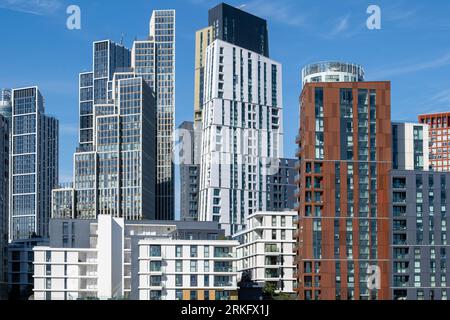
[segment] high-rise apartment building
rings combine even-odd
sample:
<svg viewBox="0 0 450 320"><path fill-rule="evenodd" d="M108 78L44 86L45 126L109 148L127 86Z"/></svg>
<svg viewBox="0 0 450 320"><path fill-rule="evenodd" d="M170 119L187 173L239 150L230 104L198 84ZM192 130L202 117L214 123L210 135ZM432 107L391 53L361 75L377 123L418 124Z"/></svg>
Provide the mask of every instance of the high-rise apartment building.
<svg viewBox="0 0 450 320"><path fill-rule="evenodd" d="M269 48L268 29L266 20L224 3L223 2L210 10L208 14L209 26L213 28L213 34L214 40L219 39L242 48L246 49L262 56L269 57Z"/></svg>
<svg viewBox="0 0 450 320"><path fill-rule="evenodd" d="M429 160L430 159L432 170L440 172L450 172L450 112L445 113L419 115L419 122L428 125L430 136Z"/></svg>
<svg viewBox="0 0 450 320"><path fill-rule="evenodd" d="M174 145L173 146L175 127L175 53L176 47L175 43L176 21L175 10L154 10L150 20L150 30L148 39L134 42L132 53L132 66L136 75L142 77L155 93L157 108L156 133L156 218L160 220L173 220L175 215L174 172L174 163L173 159Z"/></svg>
<svg viewBox="0 0 450 320"><path fill-rule="evenodd" d="M299 146L298 207L299 216L297 260L298 266L298 297L303 300L313 300L390 299L390 267L390 172L392 168L392 137L390 97L390 82L335 82L305 82L300 101L300 133L297 140ZM375 273L377 281L369 282L369 276Z"/></svg>
<svg viewBox="0 0 450 320"><path fill-rule="evenodd" d="M9 220L9 241L29 239L34 236L48 237L48 225L51 209L51 191L57 186L58 176L58 135L59 125L56 119L44 114L44 100L37 86L17 89L12 90L12 117L10 178L9 205L10 209Z"/></svg>
<svg viewBox="0 0 450 320"><path fill-rule="evenodd" d="M266 211L269 194L267 188L266 177L277 172L279 167L278 160L283 156L283 125L282 72L280 64L264 56L221 40L215 40L207 49L206 58L201 157L199 215L200 221L219 221L228 235L233 234L244 228L248 216L258 211Z"/></svg>
<svg viewBox="0 0 450 320"><path fill-rule="evenodd" d="M415 170L428 171L430 167L429 156L429 133L428 126L416 123L398 123L392 122L392 132L393 142L392 146L393 150L393 170Z"/></svg>
<svg viewBox="0 0 450 320"><path fill-rule="evenodd" d="M206 50L209 45L215 40L212 26L203 29L196 32L195 53L195 69L194 92L194 119L195 123L202 122L202 111L204 95L204 80L205 76L204 72L206 61Z"/></svg>
<svg viewBox="0 0 450 320"><path fill-rule="evenodd" d="M0 300L7 299L7 259L8 231L8 216L9 200L8 196L9 192L9 135L9 121L0 113Z"/></svg>
<svg viewBox="0 0 450 320"><path fill-rule="evenodd" d="M427 172L418 170L393 170L391 175L392 205L392 234L391 239L392 243L392 271L391 292L394 300L447 300L450 293L450 287L449 283L450 275L449 265L450 261L450 246L448 242L448 226L450 222L448 213L450 194L450 173Z"/></svg>
<svg viewBox="0 0 450 320"><path fill-rule="evenodd" d="M266 20L224 3L222 3L209 10L208 17L208 27L196 32L195 55L195 76L194 99L194 119L195 123L202 122L202 117L204 101L205 71L206 61L206 49L212 42L218 39L254 52L265 57L269 58L269 50L268 29Z"/></svg>

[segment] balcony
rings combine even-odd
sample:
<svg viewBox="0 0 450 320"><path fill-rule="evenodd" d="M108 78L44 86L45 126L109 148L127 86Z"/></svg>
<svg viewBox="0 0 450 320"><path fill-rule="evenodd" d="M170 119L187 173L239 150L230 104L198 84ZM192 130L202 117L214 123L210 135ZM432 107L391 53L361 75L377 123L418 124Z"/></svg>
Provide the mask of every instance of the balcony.
<svg viewBox="0 0 450 320"><path fill-rule="evenodd" d="M232 267L215 267L214 269L214 273L230 273L235 272L235 269Z"/></svg>
<svg viewBox="0 0 450 320"><path fill-rule="evenodd" d="M227 287L233 287L233 283L231 282L214 282L214 287L220 288Z"/></svg>
<svg viewBox="0 0 450 320"><path fill-rule="evenodd" d="M406 179L404 178L394 178L393 181L393 189L406 189Z"/></svg>
<svg viewBox="0 0 450 320"><path fill-rule="evenodd" d="M230 252L215 252L214 254L214 258L222 258L229 259L234 258L237 256L234 253Z"/></svg>
<svg viewBox="0 0 450 320"><path fill-rule="evenodd" d="M265 249L265 253L268 254L280 253L280 249L276 246L266 246Z"/></svg>
<svg viewBox="0 0 450 320"><path fill-rule="evenodd" d="M279 272L277 271L272 271L266 270L265 274L265 278L270 279L279 279L281 276Z"/></svg>

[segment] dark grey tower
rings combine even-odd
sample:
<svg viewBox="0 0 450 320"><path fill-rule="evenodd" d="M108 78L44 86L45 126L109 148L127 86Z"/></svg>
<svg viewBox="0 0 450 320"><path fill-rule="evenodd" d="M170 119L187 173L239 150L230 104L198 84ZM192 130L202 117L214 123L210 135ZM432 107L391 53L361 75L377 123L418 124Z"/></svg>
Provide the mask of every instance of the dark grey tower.
<svg viewBox="0 0 450 320"><path fill-rule="evenodd" d="M209 26L213 27L213 38L222 40L260 54L269 57L268 29L266 20L260 18L224 3L223 2L209 11Z"/></svg>

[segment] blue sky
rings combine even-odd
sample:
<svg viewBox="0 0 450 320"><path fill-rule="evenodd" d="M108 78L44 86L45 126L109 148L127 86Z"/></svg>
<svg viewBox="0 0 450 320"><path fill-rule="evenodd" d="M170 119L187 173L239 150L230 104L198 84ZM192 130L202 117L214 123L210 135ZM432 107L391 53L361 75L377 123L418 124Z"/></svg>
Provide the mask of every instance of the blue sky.
<svg viewBox="0 0 450 320"><path fill-rule="evenodd" d="M416 121L419 113L450 110L450 0L419 1L383 0L308 1L294 0L231 0L227 2L268 20L271 58L283 64L284 100L285 157L293 157L295 152L295 136L298 130L298 97L301 89L300 70L305 64L325 60L340 60L358 63L365 67L367 80L392 80L392 115L394 120L405 121ZM148 22L153 9L177 9L177 106L176 117L177 124L193 118L194 39L195 31L207 26L207 10L220 2L208 0L147 0L119 1L13 0L0 0L0 87L20 87L38 84L46 100L46 111L60 119L60 176L62 181L70 181L72 176L72 157L77 144L78 114L78 72L91 70L91 41L109 38L118 42L124 35L124 42L129 48L135 38L145 38L148 32ZM66 28L66 7L71 4L77 4L81 7L82 30L71 31ZM382 14L382 30L370 30L366 29L367 7L372 4L380 6Z"/></svg>

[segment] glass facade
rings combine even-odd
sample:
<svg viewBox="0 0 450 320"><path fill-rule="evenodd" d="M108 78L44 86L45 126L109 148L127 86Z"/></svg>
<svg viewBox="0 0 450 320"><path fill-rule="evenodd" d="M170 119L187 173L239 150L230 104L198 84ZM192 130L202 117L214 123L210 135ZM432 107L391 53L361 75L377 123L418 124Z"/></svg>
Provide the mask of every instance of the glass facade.
<svg viewBox="0 0 450 320"><path fill-rule="evenodd" d="M128 220L154 219L154 204L155 190L154 174L155 148L154 144L155 134L156 109L154 94L143 79L133 73L115 73L111 82L114 94L108 104L95 105L94 127L95 139L92 146L92 152L79 152L75 154L75 177L74 188L70 190L61 189L54 191L53 217L68 216L72 207L72 217L82 219L94 219L99 215L111 215L115 217L123 217Z"/></svg>
<svg viewBox="0 0 450 320"><path fill-rule="evenodd" d="M157 147L156 152L156 220L173 220L175 216L174 188L173 137L175 129L175 27L176 18L174 10L154 10L150 22L150 36L148 41L135 41L133 49L133 67L137 76L141 76L155 93L157 106L156 117L156 143Z"/></svg>
<svg viewBox="0 0 450 320"><path fill-rule="evenodd" d="M44 101L37 87L18 89L13 90L11 167L10 212L10 240L17 240L28 239L34 235L46 237L48 233L48 223L51 207L51 190L57 186L58 176L58 121L53 118L44 115Z"/></svg>

